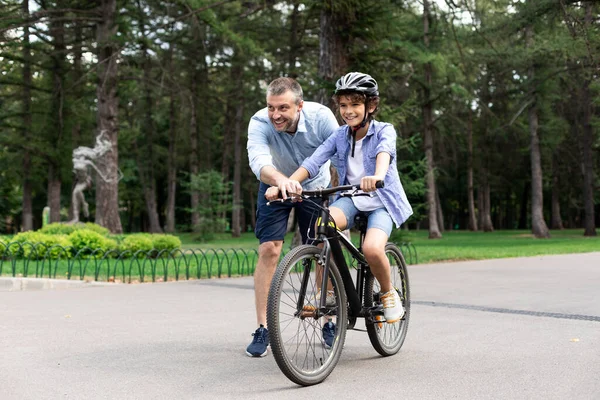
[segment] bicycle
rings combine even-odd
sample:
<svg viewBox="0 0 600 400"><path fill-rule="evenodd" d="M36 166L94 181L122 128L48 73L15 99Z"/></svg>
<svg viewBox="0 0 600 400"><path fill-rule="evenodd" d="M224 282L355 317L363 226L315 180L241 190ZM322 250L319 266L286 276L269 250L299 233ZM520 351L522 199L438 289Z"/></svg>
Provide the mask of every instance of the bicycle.
<svg viewBox="0 0 600 400"><path fill-rule="evenodd" d="M293 197L299 196L304 201L322 200L316 231L316 241L321 247L314 244L295 247L280 261L273 278L268 296L267 317L271 349L279 368L294 383L305 386L321 383L331 374L339 360L344 346L347 329L361 330L354 327L358 318L363 318L370 341L376 351L383 356L391 356L399 351L405 341L410 315L410 290L406 264L401 250L394 243L387 243L385 251L390 261L392 282L399 294L405 309L405 315L400 321L392 324L385 322L382 305L379 299L379 284L372 274L362 251L362 245L366 232L366 217L357 216L356 225L360 233L358 249L335 225L329 214L329 195L340 192L344 196L369 195L365 193L357 193L360 185L345 185L311 191L305 191L300 195L288 194ZM328 349L321 336L323 324L336 318L336 331L332 347ZM343 252L342 245L357 264L357 274L354 282ZM317 293L329 293L319 297Z"/></svg>

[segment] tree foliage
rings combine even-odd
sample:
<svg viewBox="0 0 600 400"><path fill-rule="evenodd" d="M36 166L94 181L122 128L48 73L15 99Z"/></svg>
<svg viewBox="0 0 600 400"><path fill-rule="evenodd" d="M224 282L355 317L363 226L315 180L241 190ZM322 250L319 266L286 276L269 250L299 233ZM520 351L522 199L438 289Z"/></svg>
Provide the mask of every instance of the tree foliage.
<svg viewBox="0 0 600 400"><path fill-rule="evenodd" d="M378 80L382 99L379 119L394 124L398 132L398 168L416 214L405 224L408 228L429 228L427 171L434 172L436 215L440 229L492 229L533 228L533 199L543 198L541 216L550 226L577 227L594 236L599 217L598 69L600 49L599 6L593 1L550 0L516 1L467 0L427 1L428 42L424 41L423 2L411 0L247 0L117 0L114 20L108 22L105 6L112 1L5 0L0 7L0 231L13 233L40 227L43 207L50 205L54 222L67 217L74 180L70 155L75 146L92 146L99 129L110 125L123 177L110 191L98 181L86 194L93 216L102 217L111 209L111 221L98 220L115 232L118 217L124 231L192 230L204 225L211 232L229 224L236 235L254 224L257 183L245 155L246 126L252 114L265 105L265 87L271 79L284 75L296 77L302 85L307 99L328 103L334 81L324 64L327 56L337 56L346 69L368 72ZM532 162L531 120L532 106L538 120L540 190ZM110 77L105 71L110 62L116 68L112 106L105 110L100 99ZM431 166L426 161L425 128L431 133ZM326 40L337 40L336 54L322 54ZM211 184L221 188L207 197ZM99 31L106 34L99 44Z"/></svg>

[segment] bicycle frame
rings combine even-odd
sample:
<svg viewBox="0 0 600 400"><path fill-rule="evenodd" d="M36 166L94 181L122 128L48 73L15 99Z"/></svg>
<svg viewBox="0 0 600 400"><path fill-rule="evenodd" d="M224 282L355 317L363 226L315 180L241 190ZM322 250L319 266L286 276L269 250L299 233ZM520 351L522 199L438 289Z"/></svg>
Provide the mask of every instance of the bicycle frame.
<svg viewBox="0 0 600 400"><path fill-rule="evenodd" d="M361 251L363 241L365 233L362 230L360 234L359 248L356 248L352 242L336 228L330 224L330 218L327 208L329 201L326 199L322 202L326 209L321 209L316 230L318 241L323 242L323 248L320 262L323 267L322 276L327 277L329 273L330 257L332 257L337 266L342 278L350 307L350 317L364 317L363 302L364 283L366 274L371 273L367 266L367 262ZM356 259L358 263L356 287L353 281L350 271L344 256L342 246L346 248L354 259ZM327 293L327 289L328 279L322 279L321 284L321 293ZM323 311L326 307L326 296L322 296L320 302L319 309ZM301 300L304 300L303 295Z"/></svg>

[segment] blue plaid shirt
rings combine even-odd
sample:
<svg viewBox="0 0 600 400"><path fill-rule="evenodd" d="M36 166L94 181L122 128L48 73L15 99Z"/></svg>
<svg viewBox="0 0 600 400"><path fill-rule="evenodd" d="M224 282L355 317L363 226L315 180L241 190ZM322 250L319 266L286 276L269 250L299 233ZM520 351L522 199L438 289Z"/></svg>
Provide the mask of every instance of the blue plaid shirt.
<svg viewBox="0 0 600 400"><path fill-rule="evenodd" d="M412 208L408 201L399 177L396 160L396 131L391 124L372 120L370 124L367 134L363 141L363 165L367 176L375 175L377 153L384 152L390 153L391 158L390 165L384 180L384 188L375 190L398 228L413 214ZM331 160L336 168L341 183L346 184L347 162L351 149L352 139L348 131L348 125L340 126L312 155L301 164L309 172L309 176L313 177L317 174L321 165Z"/></svg>
<svg viewBox="0 0 600 400"><path fill-rule="evenodd" d="M330 109L318 103L305 101L301 110L297 130L294 135L276 131L269 118L267 108L260 110L251 118L248 129L248 137L247 148L250 167L260 181L260 170L266 166L271 166L288 177L299 168L303 161L312 154L339 126L335 117ZM321 164L304 184L305 189L310 190L328 186L330 182L329 160Z"/></svg>

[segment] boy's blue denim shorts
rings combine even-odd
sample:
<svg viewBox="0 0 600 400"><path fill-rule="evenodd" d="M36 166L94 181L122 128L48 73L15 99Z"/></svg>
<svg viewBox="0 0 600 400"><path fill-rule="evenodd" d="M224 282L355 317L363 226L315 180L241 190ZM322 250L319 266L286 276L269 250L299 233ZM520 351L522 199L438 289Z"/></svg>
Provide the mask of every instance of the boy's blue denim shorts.
<svg viewBox="0 0 600 400"><path fill-rule="evenodd" d="M309 201L295 202L274 202L268 205L264 195L269 186L261 182L259 187L257 205L255 234L261 244L265 242L274 241L283 241L287 230L288 220L289 215L292 209L296 208L296 214L302 238L302 243L311 243L315 236L315 224L319 214L319 208Z"/></svg>
<svg viewBox="0 0 600 400"><path fill-rule="evenodd" d="M389 238L393 228L393 221L390 215L386 209L382 207L372 211L361 211L356 208L351 198L347 197L341 197L331 204L331 207L335 207L341 210L347 218L347 229L353 228L354 223L354 219L357 214L361 213L367 216L368 220L367 225L367 229L376 228L384 231Z"/></svg>

